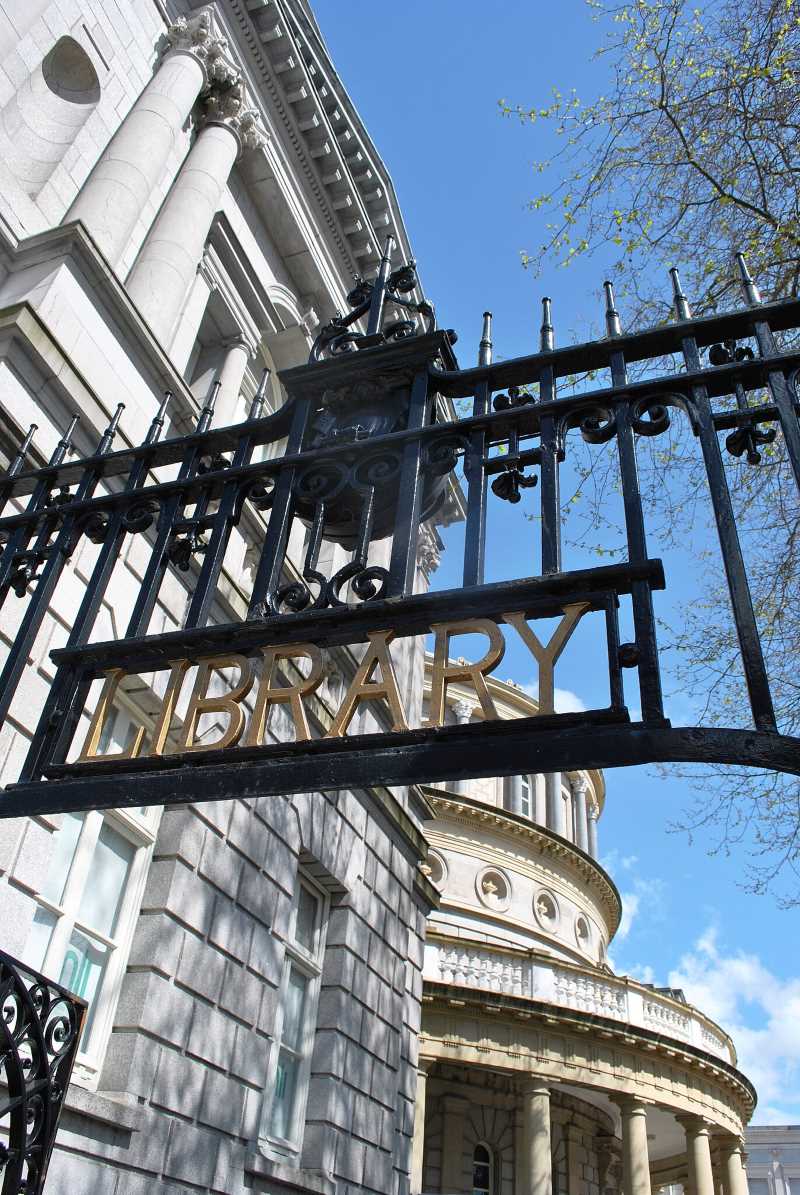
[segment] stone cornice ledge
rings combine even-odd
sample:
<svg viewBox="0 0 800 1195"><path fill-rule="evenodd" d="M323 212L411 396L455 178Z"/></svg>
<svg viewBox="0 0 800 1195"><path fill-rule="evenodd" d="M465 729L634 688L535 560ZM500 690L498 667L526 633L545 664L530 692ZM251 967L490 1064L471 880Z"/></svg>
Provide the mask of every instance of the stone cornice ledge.
<svg viewBox="0 0 800 1195"><path fill-rule="evenodd" d="M531 822L528 818L465 796L456 796L432 787L422 786L422 792L437 815L448 815L483 824L508 835L527 838L544 854L569 861L588 884L598 892L602 901L612 912L609 927L612 937L618 927L622 910L621 896L614 882L597 861L577 846L546 828Z"/></svg>
<svg viewBox="0 0 800 1195"><path fill-rule="evenodd" d="M707 1077L711 1075L724 1086L735 1088L750 1106L755 1108L757 1097L754 1086L737 1067L694 1046L629 1023L534 999L495 992L490 993L473 988L425 979L423 987L423 1005L426 1009L438 1005L442 1011L478 1007L485 1014L505 1014L524 1020L536 1018L551 1027L558 1026L563 1030L572 1027L582 1034L594 1029L600 1037L664 1054L671 1059L675 1057ZM420 1050L430 1055L430 1044L421 1043ZM423 1025L422 1034L428 1038Z"/></svg>
<svg viewBox="0 0 800 1195"><path fill-rule="evenodd" d="M316 1195L336 1195L336 1181L321 1172L292 1166L269 1158L257 1151L252 1151L245 1156L244 1171L248 1175L270 1179L271 1184L281 1188L287 1192L312 1192Z"/></svg>

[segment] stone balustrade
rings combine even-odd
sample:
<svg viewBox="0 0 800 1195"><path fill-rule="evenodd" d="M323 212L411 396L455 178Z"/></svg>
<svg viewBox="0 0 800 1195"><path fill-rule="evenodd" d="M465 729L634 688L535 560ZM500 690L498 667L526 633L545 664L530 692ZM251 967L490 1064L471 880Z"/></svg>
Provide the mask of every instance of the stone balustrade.
<svg viewBox="0 0 800 1195"><path fill-rule="evenodd" d="M558 960L463 942L437 940L426 943L424 979L514 996L527 997L550 1004L596 1015L649 1030L702 1050L735 1065L736 1059L732 1045L723 1032L695 1009L663 996L629 978L619 978L592 968L566 964Z"/></svg>

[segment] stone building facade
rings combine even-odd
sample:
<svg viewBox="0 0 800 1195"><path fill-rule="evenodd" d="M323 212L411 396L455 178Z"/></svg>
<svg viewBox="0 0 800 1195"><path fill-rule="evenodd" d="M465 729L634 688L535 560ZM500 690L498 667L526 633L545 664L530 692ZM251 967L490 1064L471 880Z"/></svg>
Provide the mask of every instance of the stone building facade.
<svg viewBox="0 0 800 1195"><path fill-rule="evenodd" d="M422 789L435 814L424 826L431 848L426 867L442 898L428 920L423 971L423 1001L412 1191L468 1195L553 1195L649 1195L654 1189L679 1184L693 1195L747 1195L741 1138L754 1105L754 1090L737 1069L735 1048L727 1034L675 990L657 989L613 972L607 956L622 913L618 891L598 861L598 829L606 796L603 775L591 772L478 780ZM517 684L491 679L488 687L500 717L531 715L537 705ZM453 691L452 718L475 721L483 715L467 692Z"/></svg>
<svg viewBox="0 0 800 1195"><path fill-rule="evenodd" d="M611 973L606 953L621 916L617 891L597 860L604 778L583 773L423 788L321 793L0 822L0 948L84 995L90 1012L48 1179L51 1190L94 1195L267 1192L519 1195L647 1195L651 1187L680 1181L705 1195L721 1180L728 1195L746 1195L738 1141L754 1101L726 1035L674 993L653 990ZM353 275L374 271L385 235L412 257L392 183L337 75L306 0L27 0L3 0L0 17L0 464L11 460L31 421L38 425L29 464L43 465L75 415L74 452L86 455L123 402L117 446L137 444L168 390L168 434L187 431L212 393L220 425L243 419L266 368L268 410L284 401L277 372L305 360L317 324L345 306ZM93 560L91 544L81 544L59 586L0 742L0 783L16 778L52 676L49 651L63 644ZM248 516L232 536L212 620L241 616L265 524ZM100 631L124 627L141 582L148 545L132 536L102 611ZM151 728L160 691L153 677L122 696L102 750L120 749L138 728ZM192 574L169 569L148 630L157 634L181 625ZM324 735L355 660L342 648L312 704L313 733ZM423 644L406 640L397 656L406 709L415 724L423 713ZM515 684L489 681L502 717L536 709ZM428 524L420 539L418 587L428 585L442 542ZM449 719L476 720L475 694L455 683L448 691ZM3 609L2 644L12 636L21 612L12 598ZM302 559L304 528L293 529L289 562ZM455 491L438 520L459 517ZM341 548L324 547L331 570ZM373 710L360 725L382 725ZM288 733L278 717L269 733Z"/></svg>
<svg viewBox="0 0 800 1195"><path fill-rule="evenodd" d="M402 1192L409 1188L424 927L437 893L418 866L428 850L420 828L431 810L418 790L370 790L77 815L0 822L0 948L87 998L90 1011L47 1185L71 1195L241 1191ZM308 5L299 0L224 0L204 5L154 0L11 0L0 5L0 463L8 464L31 422L38 424L28 464L43 465L75 415L73 452L87 455L123 402L115 448L138 444L168 390L166 437L189 429L212 394L219 426L244 418L266 368L268 411L284 401L277 371L306 361L318 321L345 307L354 274L374 272L387 233L407 260L412 256L389 177L335 72ZM93 560L93 544L83 540L60 584L0 741L1 782L16 778L52 676L49 651L63 643ZM265 525L249 513L231 538L212 621L241 617ZM101 612L99 634L111 634L128 619L147 559L147 541L131 536ZM152 677L121 697L102 750L118 750L137 727L151 727L158 682ZM149 629L152 634L180 626L193 574L169 569ZM354 660L343 649L313 704L312 733L324 734ZM410 694L422 669L413 642L403 654L403 685ZM11 593L2 613L4 645L16 629L22 604ZM304 528L294 529L290 560L301 559ZM278 717L269 733L286 733Z"/></svg>
<svg viewBox="0 0 800 1195"><path fill-rule="evenodd" d="M751 1195L796 1195L800 1188L800 1125L750 1125L746 1133L745 1146L747 1153L747 1170Z"/></svg>

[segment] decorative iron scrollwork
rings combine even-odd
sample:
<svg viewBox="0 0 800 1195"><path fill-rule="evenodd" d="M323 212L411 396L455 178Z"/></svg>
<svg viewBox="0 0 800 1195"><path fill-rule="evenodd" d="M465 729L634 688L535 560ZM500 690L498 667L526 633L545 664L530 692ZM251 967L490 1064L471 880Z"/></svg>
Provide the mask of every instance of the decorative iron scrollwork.
<svg viewBox="0 0 800 1195"><path fill-rule="evenodd" d="M0 1174L2 1195L41 1195L59 1118L74 1061L86 1008L85 1002L0 951L0 1070L7 1090L0 1098L0 1120L8 1119L8 1142L0 1154Z"/></svg>
<svg viewBox="0 0 800 1195"><path fill-rule="evenodd" d="M498 497L513 504L519 503L522 496L519 490L534 487L538 484L538 477L534 475L527 475L520 469L516 467L508 467L494 479L491 485L492 492Z"/></svg>

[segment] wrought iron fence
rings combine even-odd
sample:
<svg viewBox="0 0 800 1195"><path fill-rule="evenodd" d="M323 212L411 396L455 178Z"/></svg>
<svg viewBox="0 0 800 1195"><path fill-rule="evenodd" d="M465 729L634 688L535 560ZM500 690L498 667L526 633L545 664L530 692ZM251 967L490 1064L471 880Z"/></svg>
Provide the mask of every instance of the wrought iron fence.
<svg viewBox="0 0 800 1195"><path fill-rule="evenodd" d="M87 1006L83 1000L0 951L0 1195L39 1195L43 1188L60 1114L74 1063Z"/></svg>
<svg viewBox="0 0 800 1195"><path fill-rule="evenodd" d="M715 760L800 772L800 743L779 730L727 478L726 453L757 462L762 446L780 435L795 482L800 486L800 429L797 387L800 348L780 346L778 336L800 326L800 299L763 304L741 260L746 306L728 313L693 319L674 271L674 321L642 332L623 335L611 285L606 283L606 337L557 349L546 299L538 353L494 364L487 319L477 368L458 369L450 333L435 330L430 304L412 304L413 266L390 272L388 247L376 282L359 282L350 298L354 311L325 327L307 364L280 374L289 399L275 414L265 415L263 385L243 424L213 428L213 393L189 435L160 439L169 403L168 395L141 445L112 450L119 410L91 456L69 461L71 427L45 467L29 469L30 436L0 482L0 605L15 597L24 609L0 679L0 718L8 714L33 643L64 570L80 542L98 546L66 646L52 653L57 669L19 782L0 799L0 815L192 800L227 796L485 775L489 752L493 775L670 760ZM399 637L423 634L450 620L512 623L525 638L527 618L569 617L569 609L599 612L605 627L609 705L579 714L558 714L545 703L536 718L408 729L396 718L389 732L267 744L248 736L234 754L168 741L180 669L174 667L235 652L241 661L292 644L315 648L366 642L379 631ZM752 729L671 726L664 713L653 594L667 584L662 563L649 555L636 441L664 434L674 417L688 420L705 469L752 717ZM623 563L563 571L560 476L571 432L591 446L615 443L627 550ZM173 669L146 754L142 731L123 756L74 758L73 738L95 678ZM442 592L413 592L420 526L441 508L458 465L467 491L461 586ZM505 580L484 581L489 504L510 501L538 482L540 541L521 566L513 553ZM136 538L146 546L146 565L127 627L113 642L98 639L98 615L127 543ZM252 582L237 578L249 606L242 618L219 617L220 579L234 527L246 524L259 552ZM153 614L169 569L184 577L189 596L181 628L153 634ZM290 533L298 521L307 530L302 569L294 571L287 556ZM335 571L320 564L324 541L342 544L350 559ZM642 715L632 722L625 695L626 669L636 673ZM634 638L620 643L620 601L632 604ZM607 371L608 385L575 389L568 379ZM241 718L233 718L225 746L242 740ZM382 564L369 555L377 539L389 545ZM656 365L673 355L680 364L660 372ZM471 410L454 415L454 400L467 400ZM387 319L393 304L403 318Z"/></svg>

